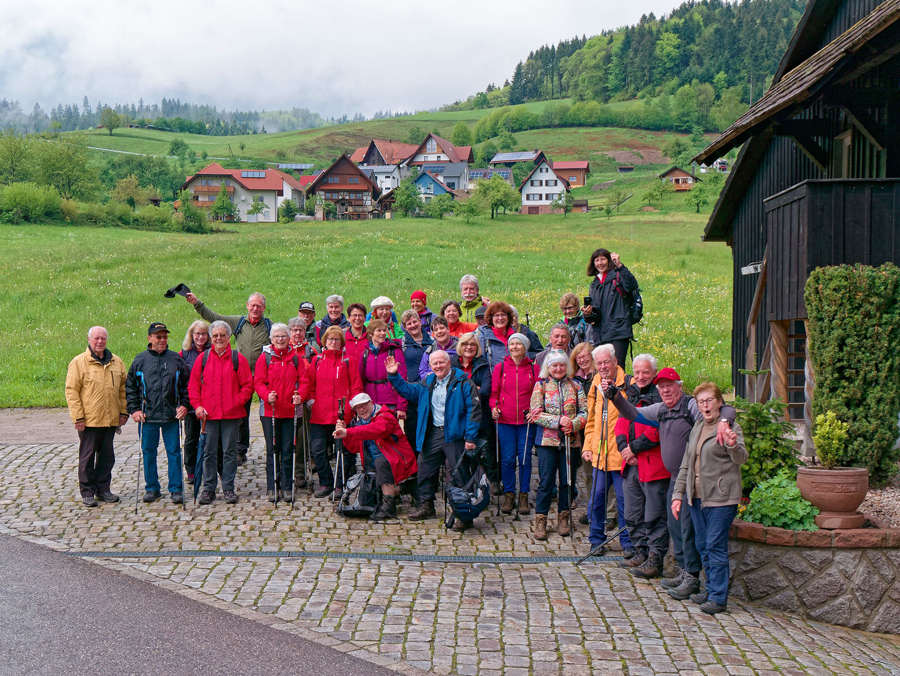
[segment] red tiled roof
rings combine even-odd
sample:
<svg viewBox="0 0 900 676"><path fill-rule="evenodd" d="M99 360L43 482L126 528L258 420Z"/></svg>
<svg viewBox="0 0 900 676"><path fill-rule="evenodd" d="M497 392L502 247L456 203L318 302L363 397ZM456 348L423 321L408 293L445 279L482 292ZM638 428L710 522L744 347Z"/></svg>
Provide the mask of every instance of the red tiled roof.
<svg viewBox="0 0 900 676"><path fill-rule="evenodd" d="M374 139L366 146L357 148L350 157L351 161L357 164L362 162L365 158L373 143L387 164L398 164L414 155L419 146L391 140L378 139Z"/></svg>
<svg viewBox="0 0 900 676"><path fill-rule="evenodd" d="M420 145L416 147L415 152L412 153L411 158L421 153L425 153L425 147L429 138L433 138L442 152L448 156L450 162L462 162L467 163L471 161L472 153L471 146L462 146L458 148L448 141L430 132ZM423 164L421 161L415 164Z"/></svg>
<svg viewBox="0 0 900 676"><path fill-rule="evenodd" d="M589 161L560 161L558 162L553 162L551 167L555 170L560 169L560 170L571 169L580 169L589 170Z"/></svg>
<svg viewBox="0 0 900 676"><path fill-rule="evenodd" d="M364 159L369 147L370 146L365 146L356 149L350 156L350 160L356 164L361 163Z"/></svg>
<svg viewBox="0 0 900 676"><path fill-rule="evenodd" d="M314 175L306 175L299 177L298 181L302 188L311 184L315 180L316 176Z"/></svg>
<svg viewBox="0 0 900 676"><path fill-rule="evenodd" d="M381 191L376 182L374 182L351 161L348 155L345 154L340 157L329 167L319 174L314 176L313 181L309 183L306 189L308 194L313 193L320 188L336 190L342 189L357 190L365 189L367 184L372 191L374 197L379 195ZM341 163L345 163L363 179L359 184L345 184L343 183L331 184L322 181L332 170Z"/></svg>
<svg viewBox="0 0 900 676"><path fill-rule="evenodd" d="M259 191L282 191L285 182L293 189L303 189L301 184L291 176L276 169L254 170L226 169L217 163L212 163L195 174L187 178L183 187L196 178L202 176L220 176L229 178L248 190ZM242 176L243 171L260 171L266 174L263 178Z"/></svg>

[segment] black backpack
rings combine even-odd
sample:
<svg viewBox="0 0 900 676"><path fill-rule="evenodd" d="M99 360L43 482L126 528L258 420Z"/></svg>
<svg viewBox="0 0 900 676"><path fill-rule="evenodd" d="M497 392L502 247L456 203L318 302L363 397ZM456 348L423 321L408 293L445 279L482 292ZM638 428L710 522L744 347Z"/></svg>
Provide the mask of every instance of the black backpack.
<svg viewBox="0 0 900 676"><path fill-rule="evenodd" d="M337 513L345 517L364 518L371 518L378 506L378 489L374 473L360 472L349 478L340 500L336 508Z"/></svg>
<svg viewBox="0 0 900 676"><path fill-rule="evenodd" d="M695 419L693 415L690 411L689 404L693 397L685 394L680 401L679 406L677 410L668 410L657 418L659 424L672 420L683 419L691 428L696 423Z"/></svg>
<svg viewBox="0 0 900 676"><path fill-rule="evenodd" d="M232 336L237 336L242 330L244 326L248 322L246 316L241 316L239 321L236 327L233 332ZM271 332L272 322L269 318L263 316L263 321L266 328L267 332Z"/></svg>

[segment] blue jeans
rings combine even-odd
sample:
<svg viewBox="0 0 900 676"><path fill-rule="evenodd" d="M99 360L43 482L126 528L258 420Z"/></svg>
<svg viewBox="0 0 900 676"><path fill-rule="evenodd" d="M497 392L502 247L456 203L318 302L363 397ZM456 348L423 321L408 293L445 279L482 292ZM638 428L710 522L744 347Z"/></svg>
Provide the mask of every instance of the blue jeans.
<svg viewBox="0 0 900 676"><path fill-rule="evenodd" d="M676 520L671 510L671 506L676 480L670 480L666 498L666 512L667 524L675 558L678 564L682 569L695 576L699 575L702 568L702 563L696 542L697 538L690 509L681 509L680 518Z"/></svg>
<svg viewBox="0 0 900 676"><path fill-rule="evenodd" d="M593 468L593 481L592 492L588 507L590 526L590 542L592 547L600 544L606 539L605 530L607 515L606 511L608 490L611 486L616 493L618 526L625 527L624 510L624 503L623 479L620 471L604 471ZM619 536L620 545L624 549L632 546L627 529L624 529Z"/></svg>
<svg viewBox="0 0 900 676"><path fill-rule="evenodd" d="M498 427L501 456L501 475L504 492L516 492L516 467L517 461L519 468L519 492L528 493L530 489L532 470L532 455L530 451L534 437L534 426L506 424L500 423ZM526 431L529 438L526 440Z"/></svg>
<svg viewBox="0 0 900 676"><path fill-rule="evenodd" d="M172 421L163 424L153 423L143 423L142 428L141 445L143 456L145 484L145 491L161 492L159 480L157 462L157 452L161 433L166 450L168 466L168 489L170 494L183 492L181 458L181 451L179 443L179 434L178 421Z"/></svg>
<svg viewBox="0 0 900 676"><path fill-rule="evenodd" d="M546 515L550 510L553 490L556 484L558 474L559 483L558 511L565 511L570 509L569 502L568 475L571 475L574 481L576 463L580 464L580 449L576 448L571 449L570 465L571 469L567 470L565 458L566 454L565 447L537 446L539 471L539 484L536 496L535 513Z"/></svg>
<svg viewBox="0 0 900 676"><path fill-rule="evenodd" d="M696 536L696 543L707 578L708 600L724 605L727 603L727 597L730 571L729 564L728 547L730 527L737 514L737 505L713 507L702 507L699 497L690 504L690 512Z"/></svg>

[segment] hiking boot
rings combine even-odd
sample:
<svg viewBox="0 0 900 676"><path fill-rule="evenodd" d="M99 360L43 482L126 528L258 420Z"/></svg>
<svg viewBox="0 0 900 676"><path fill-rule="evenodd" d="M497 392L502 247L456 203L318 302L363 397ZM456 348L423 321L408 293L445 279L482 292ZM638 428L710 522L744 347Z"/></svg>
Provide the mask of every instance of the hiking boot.
<svg viewBox="0 0 900 676"><path fill-rule="evenodd" d="M674 588L668 589L668 594L677 600L686 600L693 594L700 592L700 582L698 577L689 573L685 573L682 583L678 586Z"/></svg>
<svg viewBox="0 0 900 676"><path fill-rule="evenodd" d="M414 510L409 515L409 519L413 521L419 521L436 516L435 505L434 500L425 500Z"/></svg>
<svg viewBox="0 0 900 676"><path fill-rule="evenodd" d="M660 556L654 552L650 552L643 564L630 569L631 574L638 578L647 579L652 579L660 576L662 572L662 560Z"/></svg>
<svg viewBox="0 0 900 676"><path fill-rule="evenodd" d="M530 508L528 500L528 493L519 493L518 514L523 514L525 515L530 514Z"/></svg>
<svg viewBox="0 0 900 676"><path fill-rule="evenodd" d="M307 487L308 483L306 479L305 478L301 478L296 480L295 484L296 488L301 489L303 489Z"/></svg>
<svg viewBox="0 0 900 676"><path fill-rule="evenodd" d="M727 605L718 603L713 601L707 601L700 606L700 610L706 613L711 615L727 611Z"/></svg>
<svg viewBox="0 0 900 676"><path fill-rule="evenodd" d="M678 569L678 571L673 577L660 580L660 585L664 588L669 589L676 588L683 582L685 573L683 569Z"/></svg>
<svg viewBox="0 0 900 676"><path fill-rule="evenodd" d="M606 555L607 551L607 547L605 546L597 547L593 545L591 547L591 556L602 557Z"/></svg>
<svg viewBox="0 0 900 676"><path fill-rule="evenodd" d="M208 505L215 499L215 495L213 492L204 490L201 493L199 497L199 504L204 505Z"/></svg>
<svg viewBox="0 0 900 676"><path fill-rule="evenodd" d="M116 495L109 491L105 491L97 494L94 496L97 500L108 503L114 503L119 502L120 498Z"/></svg>
<svg viewBox="0 0 900 676"><path fill-rule="evenodd" d="M244 452L238 451L237 456L237 462L238 466L244 465L247 461L247 453L245 450Z"/></svg>
<svg viewBox="0 0 900 676"><path fill-rule="evenodd" d="M266 496L268 501L271 502L275 502L276 496L275 491L273 490L267 490Z"/></svg>
<svg viewBox="0 0 900 676"><path fill-rule="evenodd" d="M632 546L633 547L628 547L624 549L622 555L624 559L628 560L636 556L637 552L636 548Z"/></svg>
<svg viewBox="0 0 900 676"><path fill-rule="evenodd" d="M188 473L186 477L186 482L193 485L195 481L195 474L191 473Z"/></svg>
<svg viewBox="0 0 900 676"><path fill-rule="evenodd" d="M498 496L503 494L503 490L502 485L499 481L494 481L496 482L491 482L491 496Z"/></svg>
<svg viewBox="0 0 900 676"><path fill-rule="evenodd" d="M317 489L316 489L313 495L317 498L325 498L329 496L333 493L333 488L325 486L321 486Z"/></svg>
<svg viewBox="0 0 900 676"><path fill-rule="evenodd" d="M395 517L397 513L396 498L393 496L382 496L382 499L378 507L373 515L373 520L377 522L389 519Z"/></svg>
<svg viewBox="0 0 900 676"><path fill-rule="evenodd" d="M143 502L147 503L151 503L157 501L161 496L161 491L146 491L142 498Z"/></svg>
<svg viewBox="0 0 900 676"><path fill-rule="evenodd" d="M97 507L98 503L96 499L92 496L84 496L83 501L84 505L88 507Z"/></svg>
<svg viewBox="0 0 900 676"><path fill-rule="evenodd" d="M565 537L569 536L571 533L571 512L568 510L559 511L557 518L557 532L560 536Z"/></svg>
<svg viewBox="0 0 900 676"><path fill-rule="evenodd" d="M235 504L239 501L235 491L231 490L224 491L224 496L226 504Z"/></svg>
<svg viewBox="0 0 900 676"><path fill-rule="evenodd" d="M452 527L452 530L456 532L463 532L474 526L472 521L463 521L460 519L456 518Z"/></svg>
<svg viewBox="0 0 900 676"><path fill-rule="evenodd" d="M690 601L698 605L702 605L708 601L708 593L706 590L690 595Z"/></svg>
<svg viewBox="0 0 900 676"><path fill-rule="evenodd" d="M536 514L534 522L534 534L533 536L535 540L543 541L547 540L547 515L541 514Z"/></svg>
<svg viewBox="0 0 900 676"><path fill-rule="evenodd" d="M638 552L634 557L618 562L618 567L625 569L629 569L636 568L642 565L646 562L647 558L644 554Z"/></svg>
<svg viewBox="0 0 900 676"><path fill-rule="evenodd" d="M171 500L173 504L183 504L184 500L183 493L181 492L176 492L171 494Z"/></svg>
<svg viewBox="0 0 900 676"><path fill-rule="evenodd" d="M505 492L503 502L500 511L504 514L511 514L515 507L515 492Z"/></svg>
<svg viewBox="0 0 900 676"><path fill-rule="evenodd" d="M286 495L286 491L282 489L278 489L276 492L277 497L277 501L282 502L286 502L287 500Z"/></svg>

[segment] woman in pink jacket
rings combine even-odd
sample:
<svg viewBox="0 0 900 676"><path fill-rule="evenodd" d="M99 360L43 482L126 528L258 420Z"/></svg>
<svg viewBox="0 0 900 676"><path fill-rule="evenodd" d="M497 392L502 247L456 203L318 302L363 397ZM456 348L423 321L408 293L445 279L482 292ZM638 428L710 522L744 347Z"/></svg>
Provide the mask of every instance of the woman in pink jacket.
<svg viewBox="0 0 900 676"><path fill-rule="evenodd" d="M408 402L388 383L385 361L389 355L394 357L399 364L399 373L405 380L407 376L406 364L403 356L401 340L387 339L388 326L383 320L373 318L366 327L370 343L362 352L359 359L359 373L364 393L369 395L373 403L386 406L395 413L398 420L405 420Z"/></svg>
<svg viewBox="0 0 900 676"><path fill-rule="evenodd" d="M500 511L510 514L516 506L516 463L519 467L519 493L518 512L524 514L530 513L528 498L530 488L532 469L531 449L534 436L534 426L529 426L526 421L531 405L531 396L539 377L539 371L526 354L531 344L527 337L519 333L515 333L508 337L507 346L509 353L493 370L490 403L493 417L496 423L501 455L500 467L504 493L504 501Z"/></svg>

